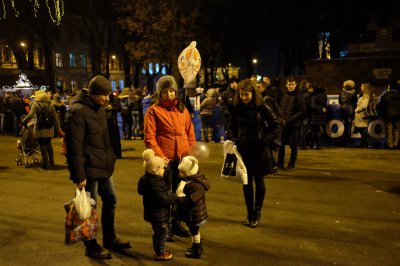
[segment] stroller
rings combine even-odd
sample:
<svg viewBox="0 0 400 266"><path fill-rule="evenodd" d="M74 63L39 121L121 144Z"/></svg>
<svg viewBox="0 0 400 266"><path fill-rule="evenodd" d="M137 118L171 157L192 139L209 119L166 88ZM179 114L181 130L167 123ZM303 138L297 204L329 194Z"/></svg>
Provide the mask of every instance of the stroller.
<svg viewBox="0 0 400 266"><path fill-rule="evenodd" d="M22 165L26 168L33 166L40 166L42 158L41 157L40 147L37 139L35 139L33 134L34 130L34 124L30 123L26 128L22 127L20 134L21 138L17 142L18 156L17 154L16 165Z"/></svg>

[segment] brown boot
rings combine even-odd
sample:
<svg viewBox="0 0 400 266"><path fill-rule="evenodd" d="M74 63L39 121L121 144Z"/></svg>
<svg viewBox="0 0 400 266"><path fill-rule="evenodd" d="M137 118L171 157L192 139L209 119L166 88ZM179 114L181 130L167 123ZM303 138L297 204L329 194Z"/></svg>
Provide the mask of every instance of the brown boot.
<svg viewBox="0 0 400 266"><path fill-rule="evenodd" d="M155 254L154 256L154 260L157 261L164 261L171 260L173 256L171 251L170 250L166 250L161 254Z"/></svg>

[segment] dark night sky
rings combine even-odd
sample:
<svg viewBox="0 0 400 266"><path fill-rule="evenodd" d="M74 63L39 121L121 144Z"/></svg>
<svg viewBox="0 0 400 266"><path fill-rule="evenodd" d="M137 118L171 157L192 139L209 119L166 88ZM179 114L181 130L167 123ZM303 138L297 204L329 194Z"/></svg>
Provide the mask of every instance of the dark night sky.
<svg viewBox="0 0 400 266"><path fill-rule="evenodd" d="M223 58L230 58L233 64L244 66L248 58L256 57L260 60L256 70L261 74L278 74L277 66L280 44L281 40L292 34L298 36L300 31L301 38L296 39L295 43L303 43L309 41L315 36L314 32L330 31L334 30L339 37L340 42L345 44L355 39L361 32L366 30L367 24L373 19L380 25L385 25L394 20L400 21L400 12L394 12L400 8L400 1L391 0L369 1L334 0L336 1L312 0L296 1L290 0L271 1L265 0L231 0L226 39L224 45Z"/></svg>

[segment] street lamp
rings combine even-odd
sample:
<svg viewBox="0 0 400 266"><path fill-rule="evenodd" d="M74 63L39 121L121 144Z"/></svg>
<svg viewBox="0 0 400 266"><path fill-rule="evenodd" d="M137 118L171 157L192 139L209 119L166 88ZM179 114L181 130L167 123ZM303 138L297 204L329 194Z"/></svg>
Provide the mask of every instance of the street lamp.
<svg viewBox="0 0 400 266"><path fill-rule="evenodd" d="M256 75L257 75L257 69L258 59L257 58L253 58L252 60L253 68L253 74Z"/></svg>

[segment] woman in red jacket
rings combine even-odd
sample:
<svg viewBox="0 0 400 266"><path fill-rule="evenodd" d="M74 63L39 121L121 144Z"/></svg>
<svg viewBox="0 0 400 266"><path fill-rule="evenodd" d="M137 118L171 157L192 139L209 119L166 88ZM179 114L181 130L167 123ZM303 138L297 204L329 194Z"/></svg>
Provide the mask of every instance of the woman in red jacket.
<svg viewBox="0 0 400 266"><path fill-rule="evenodd" d="M171 76L166 75L160 78L157 84L157 92L159 97L158 101L149 108L146 113L144 119L144 140L146 148L154 150L156 156L163 158L169 164L165 175L168 188L171 192L176 190L179 180L178 164L184 156L188 155L190 146L196 142L194 131L194 127L192 123L190 115L186 108L184 103L180 101L177 96L177 85L175 79ZM190 233L181 224L172 211L172 233L180 236L189 237ZM173 241L173 236L171 233L166 240Z"/></svg>

